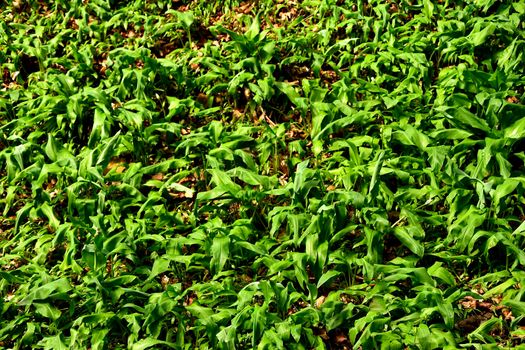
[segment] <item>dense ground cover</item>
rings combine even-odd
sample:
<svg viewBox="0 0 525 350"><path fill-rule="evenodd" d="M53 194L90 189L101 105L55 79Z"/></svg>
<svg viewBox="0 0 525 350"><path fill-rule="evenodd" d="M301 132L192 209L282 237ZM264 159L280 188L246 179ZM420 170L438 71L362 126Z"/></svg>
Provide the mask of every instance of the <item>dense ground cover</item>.
<svg viewBox="0 0 525 350"><path fill-rule="evenodd" d="M0 66L0 348L90 349L149 348L432 349L517 347L525 338L525 24L525 1L447 1L414 0L357 2L328 0L286 1L55 1L17 0L0 4Z"/></svg>

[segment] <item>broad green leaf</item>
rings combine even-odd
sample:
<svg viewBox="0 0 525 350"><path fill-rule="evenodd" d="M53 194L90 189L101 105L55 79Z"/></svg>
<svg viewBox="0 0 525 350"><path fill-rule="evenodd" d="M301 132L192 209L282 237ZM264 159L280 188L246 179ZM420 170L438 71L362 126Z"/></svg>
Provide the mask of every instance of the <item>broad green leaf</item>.
<svg viewBox="0 0 525 350"><path fill-rule="evenodd" d="M32 304L36 300L47 300L52 294L59 293L66 293L72 289L71 285L67 278L62 278L46 283L30 292L26 297L19 302L20 305L27 305Z"/></svg>
<svg viewBox="0 0 525 350"><path fill-rule="evenodd" d="M211 257L210 266L212 273L216 274L221 272L223 270L224 266L229 258L230 250L230 238L226 236L218 236L213 239L211 247Z"/></svg>
<svg viewBox="0 0 525 350"><path fill-rule="evenodd" d="M452 122L458 121L461 124L465 125L465 126L474 128L488 133L491 131L486 121L480 118L463 107L461 107L454 110Z"/></svg>
<svg viewBox="0 0 525 350"><path fill-rule="evenodd" d="M525 137L525 118L518 119L515 123L508 127L504 130L504 135L506 138L513 139L520 139L524 137Z"/></svg>
<svg viewBox="0 0 525 350"><path fill-rule="evenodd" d="M396 227L394 230L394 235L398 238L400 242L416 255L419 257L423 256L425 251L424 246L410 234L408 230L404 227Z"/></svg>
<svg viewBox="0 0 525 350"><path fill-rule="evenodd" d="M495 23L490 23L487 25L482 26L480 22L479 24L475 26L475 28L469 35L470 38L474 46L478 46L484 43L491 34L495 31L496 27Z"/></svg>
<svg viewBox="0 0 525 350"><path fill-rule="evenodd" d="M504 300L502 303L506 306L510 307L514 315L519 316L525 315L525 302L513 300Z"/></svg>
<svg viewBox="0 0 525 350"><path fill-rule="evenodd" d="M341 272L333 270L328 270L330 271L325 272L319 279L317 283L317 288L320 288L329 281L341 274Z"/></svg>
<svg viewBox="0 0 525 350"><path fill-rule="evenodd" d="M437 262L432 265L432 266L428 268L428 273L430 276L438 278L442 281L446 283L451 286L454 286L456 282L454 277L450 271L443 267L441 262Z"/></svg>
<svg viewBox="0 0 525 350"><path fill-rule="evenodd" d="M149 275L148 280L150 280L156 277L160 274L170 270L170 260L165 258L160 257L160 258L155 259L155 260L151 269L151 273Z"/></svg>
<svg viewBox="0 0 525 350"><path fill-rule="evenodd" d="M56 335L54 336L49 336L42 339L38 344L44 348L45 349L67 350L69 348L64 341L63 337L60 335Z"/></svg>
<svg viewBox="0 0 525 350"><path fill-rule="evenodd" d="M423 3L423 11L425 15L428 19L431 19L433 15L434 9L434 5L432 1L430 0L424 0Z"/></svg>
<svg viewBox="0 0 525 350"><path fill-rule="evenodd" d="M252 347L255 348L264 333L264 329L266 328L267 317L266 315L268 311L265 306L260 306L256 305L251 315L252 329L253 338L252 339Z"/></svg>
<svg viewBox="0 0 525 350"><path fill-rule="evenodd" d="M177 346L173 343L155 339L150 337L148 337L140 340L132 345L131 348L133 350L142 350L147 349L153 347L162 346L173 349L177 349Z"/></svg>
<svg viewBox="0 0 525 350"><path fill-rule="evenodd" d="M54 321L58 319L61 315L62 314L60 310L53 306L48 303L37 303L35 302L31 304L35 307L35 311L42 316L50 319Z"/></svg>
<svg viewBox="0 0 525 350"><path fill-rule="evenodd" d="M104 168L108 165L111 158L114 154L116 150L117 145L119 141L120 134L119 130L112 138L107 141L104 146L97 159L96 164L96 165L100 166Z"/></svg>

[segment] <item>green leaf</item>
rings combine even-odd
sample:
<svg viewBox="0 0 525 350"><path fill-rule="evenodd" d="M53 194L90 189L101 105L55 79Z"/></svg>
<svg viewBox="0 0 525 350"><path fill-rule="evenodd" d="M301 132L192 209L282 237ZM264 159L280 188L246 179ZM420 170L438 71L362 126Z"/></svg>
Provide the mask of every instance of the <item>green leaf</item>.
<svg viewBox="0 0 525 350"><path fill-rule="evenodd" d="M290 101L298 107L301 111L305 112L308 108L306 101L306 98L300 96L300 95L289 83L283 82L275 82L276 87L288 97Z"/></svg>
<svg viewBox="0 0 525 350"><path fill-rule="evenodd" d="M50 319L54 321L58 319L61 315L62 314L60 310L53 306L48 303L37 303L35 302L31 304L35 307L35 311L42 316Z"/></svg>
<svg viewBox="0 0 525 350"><path fill-rule="evenodd" d="M456 121L463 125L489 133L491 130L486 121L478 117L463 107L454 109L453 118L453 122Z"/></svg>
<svg viewBox="0 0 525 350"><path fill-rule="evenodd" d="M512 310L513 314L514 315L518 317L521 316L525 315L525 302L521 301L511 300L505 300L501 303L506 306L507 306Z"/></svg>
<svg viewBox="0 0 525 350"><path fill-rule="evenodd" d="M451 272L450 272L442 266L442 262L435 262L432 266L428 268L428 274L433 277L439 278L442 281L446 283L451 286L454 286L456 283L455 279Z"/></svg>
<svg viewBox="0 0 525 350"><path fill-rule="evenodd" d="M210 266L212 274L217 274L222 271L229 257L230 251L230 241L229 237L225 236L218 236L213 239L211 247L211 257Z"/></svg>
<svg viewBox="0 0 525 350"><path fill-rule="evenodd" d="M423 12L428 19L431 19L433 15L434 9L434 5L432 1L430 0L424 0L423 3Z"/></svg>
<svg viewBox="0 0 525 350"><path fill-rule="evenodd" d="M376 156L376 160L369 187L368 192L368 198L371 199L375 196L378 191L379 187L378 185L380 181L379 177L381 169L382 168L384 159L385 153L386 152L382 151Z"/></svg>
<svg viewBox="0 0 525 350"><path fill-rule="evenodd" d="M263 335L266 327L267 318L266 314L267 314L267 306L260 306L256 305L251 316L253 338L252 339L252 346L254 349Z"/></svg>
<svg viewBox="0 0 525 350"><path fill-rule="evenodd" d="M27 305L31 304L36 300L45 300L49 298L52 294L59 293L65 293L71 290L72 288L67 278L64 277L50 282L46 283L30 292L26 297L19 302L20 305Z"/></svg>
<svg viewBox="0 0 525 350"><path fill-rule="evenodd" d="M525 118L521 118L510 126L505 129L504 130L504 135L506 138L513 139L522 139L525 135Z"/></svg>
<svg viewBox="0 0 525 350"><path fill-rule="evenodd" d="M494 23L490 23L487 25L483 25L480 23L476 25L474 30L469 34L469 36L474 46L478 46L484 43L490 35L494 32L497 27Z"/></svg>
<svg viewBox="0 0 525 350"><path fill-rule="evenodd" d="M330 270L326 272L319 278L319 279L317 283L317 288L320 288L329 281L336 277L337 275L338 277L341 273L340 271Z"/></svg>
<svg viewBox="0 0 525 350"><path fill-rule="evenodd" d="M155 339L150 337L147 338L143 339L142 339L138 341L131 346L131 350L142 350L147 349L153 347L163 346L174 349L178 349L177 348L176 344L169 342L164 341Z"/></svg>
<svg viewBox="0 0 525 350"><path fill-rule="evenodd" d="M422 244L411 235L408 230L404 227L396 227L394 230L394 234L398 240L418 257L423 257L425 250Z"/></svg>
<svg viewBox="0 0 525 350"><path fill-rule="evenodd" d="M42 339L38 344L44 348L44 349L55 350L65 350L69 349L69 348L63 340L63 337L60 335L56 335L54 336L49 336Z"/></svg>
<svg viewBox="0 0 525 350"><path fill-rule="evenodd" d="M192 11L186 11L182 12L178 11L176 13L178 18L181 20L185 27L188 28L193 24L194 20L194 16Z"/></svg>
<svg viewBox="0 0 525 350"><path fill-rule="evenodd" d="M152 267L151 272L147 280L151 280L160 274L170 270L170 260L162 257L160 257L156 259L155 260Z"/></svg>
<svg viewBox="0 0 525 350"><path fill-rule="evenodd" d="M100 167L104 168L108 165L111 158L115 153L117 145L119 141L120 134L119 130L113 137L106 142L102 150L97 159L96 164L98 166L102 166Z"/></svg>

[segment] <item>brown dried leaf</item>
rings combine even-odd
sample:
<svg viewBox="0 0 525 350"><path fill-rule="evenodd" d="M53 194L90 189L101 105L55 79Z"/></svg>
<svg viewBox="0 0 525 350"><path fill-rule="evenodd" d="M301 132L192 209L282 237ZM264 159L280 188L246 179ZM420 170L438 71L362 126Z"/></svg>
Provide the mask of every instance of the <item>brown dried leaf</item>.
<svg viewBox="0 0 525 350"><path fill-rule="evenodd" d="M477 300L470 296L466 296L461 302L460 300L460 305L461 305L466 309L476 309L477 307Z"/></svg>
<svg viewBox="0 0 525 350"><path fill-rule="evenodd" d="M315 302L315 307L319 309L322 305L324 302L326 298L325 296L320 296L320 298L319 296Z"/></svg>
<svg viewBox="0 0 525 350"><path fill-rule="evenodd" d="M118 168L123 166L123 162L122 160L118 158L113 158L115 159L111 159L103 173L105 175L113 169L119 170L118 169Z"/></svg>
<svg viewBox="0 0 525 350"><path fill-rule="evenodd" d="M503 310L502 308L502 314L505 320L509 321L514 319L514 316L512 315L512 311L508 309L504 308Z"/></svg>
<svg viewBox="0 0 525 350"><path fill-rule="evenodd" d="M342 333L341 333L337 335L336 334L335 341L335 342L341 344L339 343L344 343L348 341L348 339L346 335Z"/></svg>
<svg viewBox="0 0 525 350"><path fill-rule="evenodd" d="M493 305L494 306L492 303L484 301L478 303L478 308L481 308L489 310L493 309Z"/></svg>

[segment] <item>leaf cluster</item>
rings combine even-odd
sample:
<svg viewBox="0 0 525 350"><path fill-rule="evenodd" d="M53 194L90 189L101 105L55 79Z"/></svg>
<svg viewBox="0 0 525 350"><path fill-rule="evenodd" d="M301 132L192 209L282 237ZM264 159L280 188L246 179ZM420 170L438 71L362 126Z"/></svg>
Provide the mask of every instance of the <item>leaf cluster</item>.
<svg viewBox="0 0 525 350"><path fill-rule="evenodd" d="M525 336L525 195L525 3L521 1L346 1L324 0L286 1L53 1L13 1L0 4L0 334L0 348L82 349L164 348L271 349L445 349L519 346Z"/></svg>

